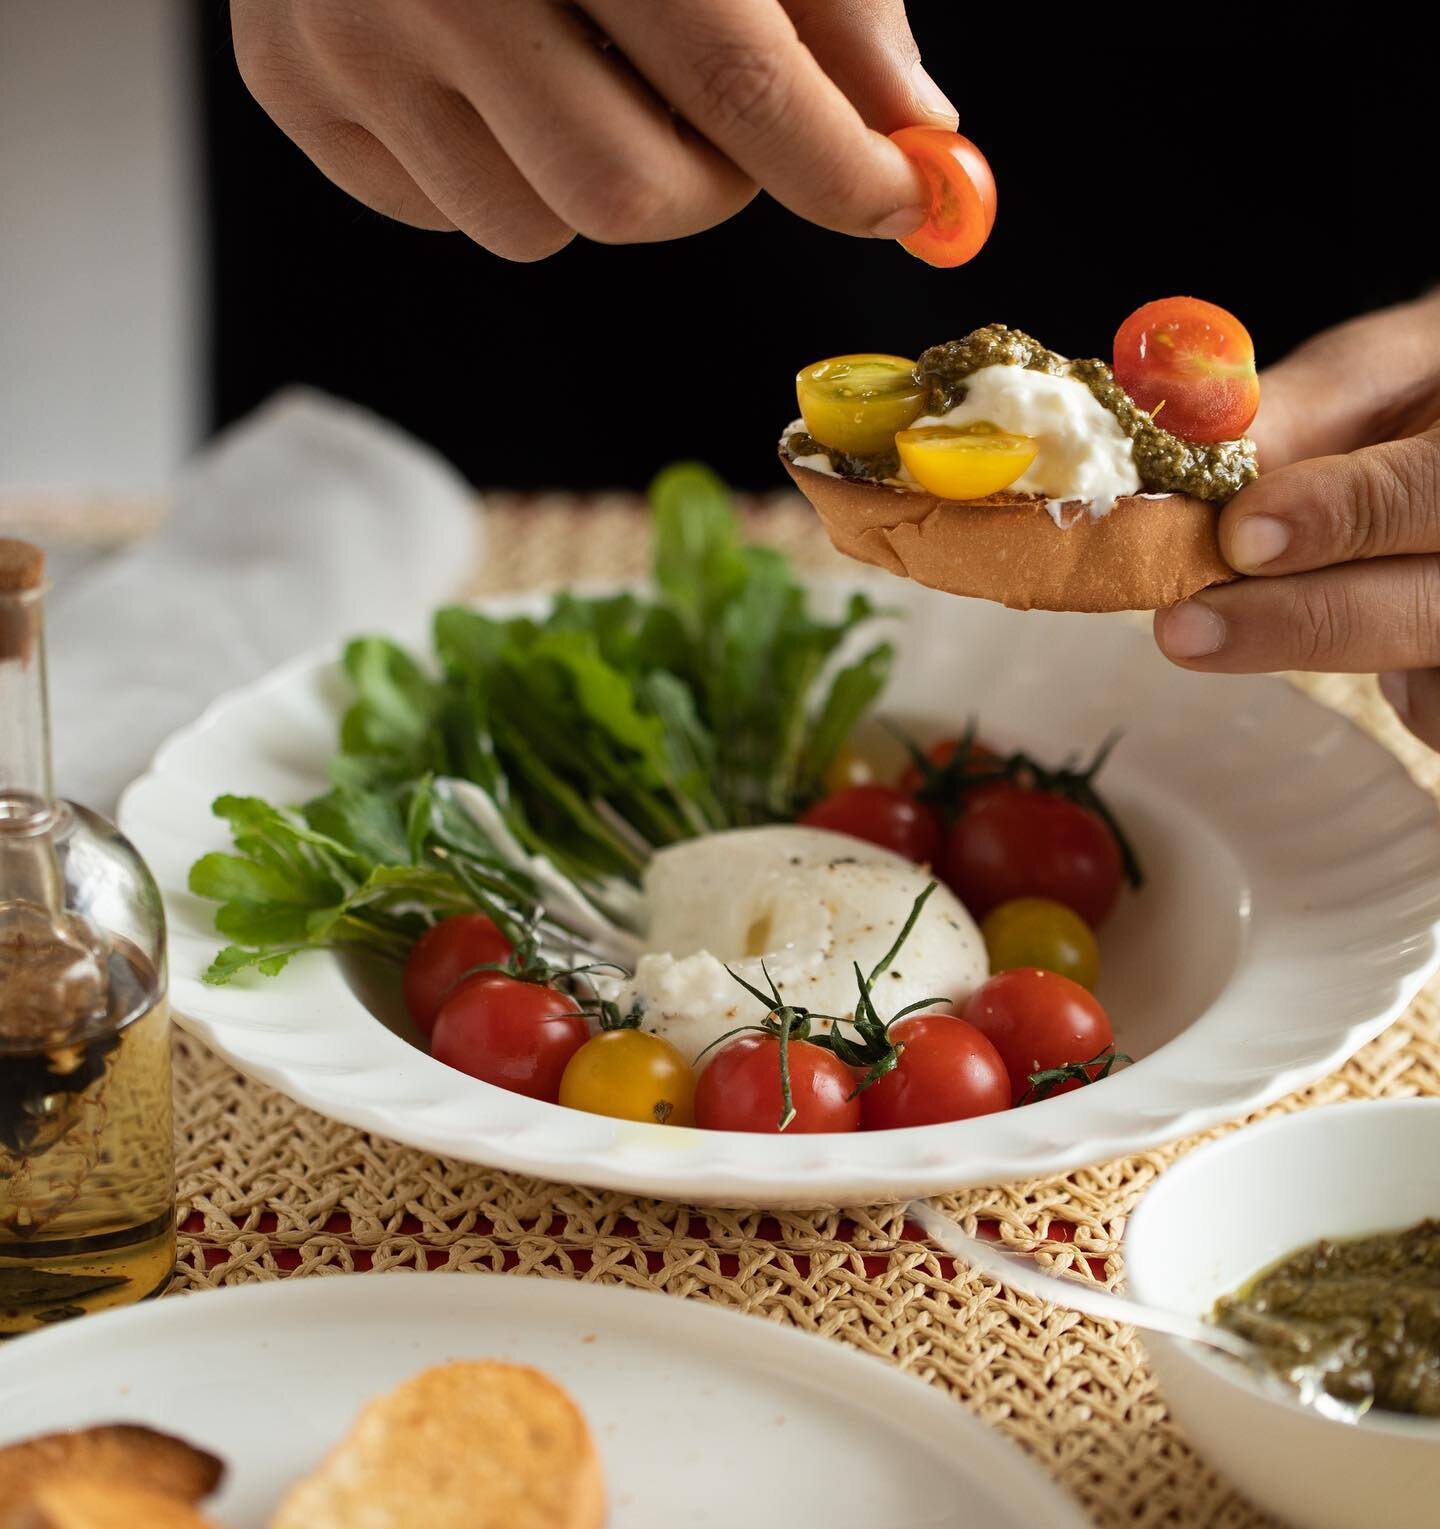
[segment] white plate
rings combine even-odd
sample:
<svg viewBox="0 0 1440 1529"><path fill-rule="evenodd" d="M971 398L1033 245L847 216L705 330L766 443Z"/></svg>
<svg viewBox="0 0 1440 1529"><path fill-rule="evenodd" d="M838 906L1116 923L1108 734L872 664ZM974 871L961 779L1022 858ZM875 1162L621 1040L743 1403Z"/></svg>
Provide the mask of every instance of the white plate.
<svg viewBox="0 0 1440 1529"><path fill-rule="evenodd" d="M857 1135L770 1137L625 1124L503 1093L438 1063L371 1014L333 957L301 957L278 979L249 977L219 989L198 980L217 947L211 906L186 892L186 870L198 855L229 843L209 804L226 791L295 803L323 789L345 687L332 655L308 656L223 699L165 746L122 802L121 821L157 874L170 920L173 1004L182 1022L244 1071L332 1117L441 1154L584 1184L703 1203L853 1205L1054 1173L1150 1147L1243 1114L1330 1071L1399 1015L1440 960L1440 828L1434 804L1390 754L1344 719L1276 679L1190 675L1163 661L1147 633L1122 618L1015 612L889 580L868 586L886 604L909 612L895 624L902 651L884 711L921 734L955 730L973 710L990 738L1050 757L1092 749L1117 725L1126 733L1102 781L1150 873L1143 894L1125 897L1102 931L1102 999L1114 1020L1119 1047L1137 1060L1099 1085L1035 1105L950 1125ZM507 614L542 603L534 598L490 603ZM423 647L424 630L401 636Z"/></svg>
<svg viewBox="0 0 1440 1529"><path fill-rule="evenodd" d="M316 1464L367 1400L428 1366L456 1358L500 1358L535 1365L570 1389L587 1416L605 1464L613 1524L629 1529L673 1529L676 1524L779 1529L822 1524L838 1529L984 1524L995 1529L1084 1529L1085 1519L1020 1451L940 1392L840 1345L709 1305L653 1293L535 1278L399 1273L285 1281L176 1298L74 1322L19 1340L0 1352L0 1443L40 1432L112 1420L144 1423L182 1436L224 1458L230 1470L211 1511L229 1529L261 1529L287 1485Z"/></svg>

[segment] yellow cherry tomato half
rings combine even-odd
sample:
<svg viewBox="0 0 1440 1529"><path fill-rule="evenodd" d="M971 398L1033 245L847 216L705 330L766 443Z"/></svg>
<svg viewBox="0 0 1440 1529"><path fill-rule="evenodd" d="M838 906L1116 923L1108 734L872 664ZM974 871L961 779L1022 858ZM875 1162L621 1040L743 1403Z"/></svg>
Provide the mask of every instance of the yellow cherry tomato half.
<svg viewBox="0 0 1440 1529"><path fill-rule="evenodd" d="M911 254L934 267L951 268L965 263L974 257L987 241L995 221L997 197L994 176L983 154L968 138L947 129L915 125L892 132L891 140L910 158L924 177L929 197L929 216L918 230L898 242Z"/></svg>
<svg viewBox="0 0 1440 1529"><path fill-rule="evenodd" d="M880 354L858 354L829 358L802 369L796 377L797 400L808 432L823 446L846 453L867 455L889 450L896 432L911 424L923 409L925 390L914 374L914 362L902 357Z"/></svg>
<svg viewBox="0 0 1440 1529"><path fill-rule="evenodd" d="M986 422L957 427L940 425L901 430L894 438L902 463L925 490L940 497L957 500L979 499L1002 490L1020 477L1036 458L1037 442L1030 437L1003 432Z"/></svg>
<svg viewBox="0 0 1440 1529"><path fill-rule="evenodd" d="M1016 968L1041 968L1066 977L1092 992L1099 976L1099 949L1093 932L1080 916L1062 903L1042 898L1019 898L997 906L982 920L981 931L989 957L992 976Z"/></svg>
<svg viewBox="0 0 1440 1529"><path fill-rule="evenodd" d="M564 1106L614 1118L654 1124L694 1125L694 1076L691 1068L677 1048L659 1036L633 1028L601 1031L581 1046L567 1064L560 1083L559 1103Z"/></svg>

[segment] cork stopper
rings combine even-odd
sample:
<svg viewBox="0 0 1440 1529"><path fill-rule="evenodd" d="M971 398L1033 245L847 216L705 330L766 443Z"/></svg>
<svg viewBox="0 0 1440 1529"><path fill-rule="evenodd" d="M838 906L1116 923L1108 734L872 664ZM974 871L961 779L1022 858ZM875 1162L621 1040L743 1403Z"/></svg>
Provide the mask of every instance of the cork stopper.
<svg viewBox="0 0 1440 1529"><path fill-rule="evenodd" d="M0 594L17 594L41 588L44 576L45 554L40 548L18 539L0 538Z"/></svg>
<svg viewBox="0 0 1440 1529"><path fill-rule="evenodd" d="M40 628L41 615L39 601L8 598L36 593L43 588L45 557L43 551L31 544L17 539L0 538L0 662L17 659L27 664L34 653Z"/></svg>

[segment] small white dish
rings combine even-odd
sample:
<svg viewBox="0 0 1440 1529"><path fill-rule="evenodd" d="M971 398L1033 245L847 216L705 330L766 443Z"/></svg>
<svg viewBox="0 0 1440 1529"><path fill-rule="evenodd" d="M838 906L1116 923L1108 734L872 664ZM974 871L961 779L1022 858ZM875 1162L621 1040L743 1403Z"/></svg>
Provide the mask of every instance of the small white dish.
<svg viewBox="0 0 1440 1529"><path fill-rule="evenodd" d="M225 1459L228 1477L207 1513L229 1529L262 1529L289 1483L316 1466L370 1398L433 1364L456 1358L498 1358L534 1365L568 1387L586 1415L605 1466L612 1522L633 1529L715 1526L928 1529L982 1523L993 1529L1085 1529L1086 1519L1021 1451L940 1391L842 1345L698 1301L564 1280L451 1273L391 1273L290 1280L201 1293L72 1322L20 1339L0 1351L0 1444L45 1431L116 1421L144 1423L179 1435Z"/></svg>
<svg viewBox="0 0 1440 1529"><path fill-rule="evenodd" d="M1407 1227L1440 1213L1440 1098L1341 1104L1278 1117L1200 1147L1163 1175L1130 1218L1124 1244L1129 1294L1147 1304L1199 1317L1271 1263L1322 1238L1342 1239ZM1142 1338L1173 1416L1200 1451L1254 1501L1301 1529L1353 1529L1364 1524L1391 1529L1432 1529L1440 1501L1440 1421L1372 1411L1354 1423L1336 1421L1263 1388L1240 1365L1199 1347L1148 1333Z"/></svg>
<svg viewBox="0 0 1440 1529"><path fill-rule="evenodd" d="M275 980L249 975L219 989L199 980L219 945L211 905L187 892L188 867L203 853L230 846L210 803L226 791L294 804L324 790L346 688L333 652L305 656L218 702L160 749L150 771L127 792L118 815L158 878L169 918L173 1008L179 1021L239 1068L329 1116L439 1154L580 1184L701 1204L857 1206L1057 1173L1158 1145L1244 1114L1331 1071L1398 1016L1440 962L1440 824L1434 803L1392 755L1348 721L1277 679L1186 674L1165 662L1147 632L1120 618L1014 611L884 578L863 585L899 617L885 624L900 653L881 711L923 739L957 732L976 713L987 739L1050 759L1089 754L1118 726L1125 734L1101 782L1149 872L1142 895L1125 895L1102 931L1101 999L1114 1021L1119 1048L1137 1060L1098 1085L1027 1107L956 1123L880 1133L774 1137L622 1123L505 1093L432 1060L401 1018L377 1019L337 959L304 955ZM498 615L543 610L547 595L485 602ZM817 583L817 602L835 609L858 581ZM429 650L424 623L398 637L415 651Z"/></svg>

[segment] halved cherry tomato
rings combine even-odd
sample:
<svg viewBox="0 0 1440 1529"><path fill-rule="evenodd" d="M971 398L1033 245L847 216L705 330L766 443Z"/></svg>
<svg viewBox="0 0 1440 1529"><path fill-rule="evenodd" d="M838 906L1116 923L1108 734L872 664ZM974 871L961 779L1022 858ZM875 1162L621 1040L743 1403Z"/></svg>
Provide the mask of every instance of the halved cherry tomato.
<svg viewBox="0 0 1440 1529"><path fill-rule="evenodd" d="M430 1050L436 1059L482 1081L547 1102L558 1102L562 1077L570 1060L590 1036L588 1026L573 997L550 987L498 974L468 980L445 1001L436 1020Z"/></svg>
<svg viewBox="0 0 1440 1529"><path fill-rule="evenodd" d="M862 1130L888 1129L965 1119L1009 1108L1013 1094L1007 1069L996 1047L976 1027L951 1014L920 1014L903 1019L890 1028L890 1039L901 1049L896 1067L860 1094Z"/></svg>
<svg viewBox="0 0 1440 1529"><path fill-rule="evenodd" d="M978 989L965 1004L961 1016L990 1040L1008 1070L1013 1098L1018 1103L1031 1088L1030 1078L1033 1073L1090 1061L1115 1045L1110 1020L1097 1000L1078 984L1056 973L1035 968L1022 968L996 975Z"/></svg>
<svg viewBox="0 0 1440 1529"><path fill-rule="evenodd" d="M1000 904L1024 897L1048 898L1072 909L1096 929L1113 908L1124 877L1120 848L1109 826L1091 809L1051 793L1001 783L983 786L970 796L947 836L939 864L943 878L975 918L983 918Z"/></svg>
<svg viewBox="0 0 1440 1529"><path fill-rule="evenodd" d="M796 377L797 401L808 432L820 443L837 451L865 455L889 450L897 432L908 426L922 411L926 389L914 376L914 362L898 356L868 353L834 357L803 368Z"/></svg>
<svg viewBox="0 0 1440 1529"><path fill-rule="evenodd" d="M939 497L954 500L975 500L1000 491L1021 476L1034 460L1038 449L1035 439L1002 431L986 422L960 427L937 425L900 430L894 439L902 464L923 489Z"/></svg>
<svg viewBox="0 0 1440 1529"><path fill-rule="evenodd" d="M965 773L969 774L993 768L999 764L1001 756L985 744L972 741ZM942 771L950 763L962 741L956 737L937 741L926 750L926 756L935 771ZM911 794L918 793L927 782L927 777L913 760L902 773L897 783L899 789Z"/></svg>
<svg viewBox="0 0 1440 1529"><path fill-rule="evenodd" d="M946 129L926 126L908 126L890 134L891 140L914 162L926 180L930 200L929 217L916 232L899 241L908 252L932 266L948 268L966 263L978 253L990 235L995 220L997 199L994 177L984 155L968 138Z"/></svg>
<svg viewBox="0 0 1440 1529"><path fill-rule="evenodd" d="M860 785L827 796L801 814L799 824L849 835L883 847L919 863L932 864L940 848L940 822L934 810L900 789L881 785Z"/></svg>
<svg viewBox="0 0 1440 1529"><path fill-rule="evenodd" d="M633 1028L603 1031L591 1037L570 1058L560 1082L559 1101L564 1106L614 1118L648 1123L680 1126L694 1124L694 1075L679 1050L665 1038Z"/></svg>
<svg viewBox="0 0 1440 1529"><path fill-rule="evenodd" d="M1195 298L1177 297L1148 302L1126 319L1115 336L1113 369L1117 381L1140 407L1157 417L1156 422L1181 439L1204 443L1230 440L1241 436L1253 421L1259 405L1259 387L1252 339L1240 321L1223 308Z"/></svg>
<svg viewBox="0 0 1440 1529"><path fill-rule="evenodd" d="M454 915L441 920L421 936L412 948L405 964L402 984L405 1004L412 1020L427 1037L431 1034L441 1005L462 976L477 966L504 961L511 953L511 945L489 917L476 913Z"/></svg>
<svg viewBox="0 0 1440 1529"><path fill-rule="evenodd" d="M778 1036L756 1032L743 1034L717 1050L696 1081L695 1121L701 1128L774 1134L778 1131L783 1111ZM850 1098L857 1080L850 1067L830 1051L807 1041L791 1039L787 1048L794 1118L786 1128L787 1135L856 1131L860 1121L860 1098Z"/></svg>
<svg viewBox="0 0 1440 1529"><path fill-rule="evenodd" d="M1099 975L1099 946L1090 928L1073 909L1048 898L1024 897L1001 904L984 917L981 928L993 974L1021 967L1038 967L1066 976L1092 992Z"/></svg>

